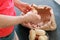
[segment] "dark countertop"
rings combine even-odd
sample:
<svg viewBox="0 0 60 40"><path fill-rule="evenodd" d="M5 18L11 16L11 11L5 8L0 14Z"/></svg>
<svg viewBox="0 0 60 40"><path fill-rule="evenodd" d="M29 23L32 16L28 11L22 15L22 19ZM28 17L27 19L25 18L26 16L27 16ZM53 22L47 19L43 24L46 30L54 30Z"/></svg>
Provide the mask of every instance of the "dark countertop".
<svg viewBox="0 0 60 40"><path fill-rule="evenodd" d="M20 1L26 2L30 4L34 4L32 3L39 5L48 5L52 7L55 15L56 20L57 28L55 31L51 32L50 31L48 32L49 36L49 39L52 40L60 40L60 5L58 5L58 4L53 1L55 0L22 0ZM28 40L29 29L26 28L21 25L16 25L15 29L18 35L20 40ZM21 12L19 12L19 11L16 7L15 9L18 16Z"/></svg>

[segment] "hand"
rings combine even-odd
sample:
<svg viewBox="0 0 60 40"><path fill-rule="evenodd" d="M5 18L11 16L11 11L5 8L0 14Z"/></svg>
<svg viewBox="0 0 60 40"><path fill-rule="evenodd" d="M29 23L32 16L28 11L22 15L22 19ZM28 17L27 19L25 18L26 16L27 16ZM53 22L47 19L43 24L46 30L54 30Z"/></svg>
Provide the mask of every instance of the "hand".
<svg viewBox="0 0 60 40"><path fill-rule="evenodd" d="M37 11L35 10L33 10L24 15L24 19L26 23L27 22L34 23L34 24L39 23L39 22L41 18L37 13Z"/></svg>
<svg viewBox="0 0 60 40"><path fill-rule="evenodd" d="M20 2L20 10L24 13L26 13L32 9L30 5L26 3Z"/></svg>
<svg viewBox="0 0 60 40"><path fill-rule="evenodd" d="M32 23L27 22L23 22L22 24L23 26L28 28L30 29L33 28L31 29L35 28L38 28L38 26ZM22 13L21 12L20 16L24 16L26 14Z"/></svg>

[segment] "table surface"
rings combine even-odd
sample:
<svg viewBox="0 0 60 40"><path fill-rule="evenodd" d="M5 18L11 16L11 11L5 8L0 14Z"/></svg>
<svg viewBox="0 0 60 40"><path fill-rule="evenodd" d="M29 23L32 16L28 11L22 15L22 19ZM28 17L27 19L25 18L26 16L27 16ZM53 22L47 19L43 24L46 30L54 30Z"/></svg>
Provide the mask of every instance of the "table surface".
<svg viewBox="0 0 60 40"><path fill-rule="evenodd" d="M53 1L55 0L20 0L22 1L30 4L43 5L47 5L52 7L54 12L55 17L57 26L57 29L55 31L51 32L50 31L48 32L49 36L49 40L60 40L60 5L59 5L55 2ZM16 25L15 29L17 33L20 40L29 40L28 37L29 33L29 29L24 27L21 25ZM21 12L16 8L15 9L18 16Z"/></svg>

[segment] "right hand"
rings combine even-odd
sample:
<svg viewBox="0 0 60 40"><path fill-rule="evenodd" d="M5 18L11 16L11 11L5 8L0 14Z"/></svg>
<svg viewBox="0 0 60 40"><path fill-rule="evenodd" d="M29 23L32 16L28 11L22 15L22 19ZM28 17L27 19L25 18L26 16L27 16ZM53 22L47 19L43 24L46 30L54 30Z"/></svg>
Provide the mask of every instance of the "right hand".
<svg viewBox="0 0 60 40"><path fill-rule="evenodd" d="M33 11L27 12L24 16L24 20L25 22L29 22L35 24L39 22L41 18L37 13L37 11L35 10L31 10Z"/></svg>

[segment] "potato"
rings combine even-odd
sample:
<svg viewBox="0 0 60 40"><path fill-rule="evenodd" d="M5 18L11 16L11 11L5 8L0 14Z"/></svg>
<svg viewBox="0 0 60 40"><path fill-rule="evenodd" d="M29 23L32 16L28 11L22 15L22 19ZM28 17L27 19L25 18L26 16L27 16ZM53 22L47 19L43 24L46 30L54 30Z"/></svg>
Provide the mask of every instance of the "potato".
<svg viewBox="0 0 60 40"><path fill-rule="evenodd" d="M36 34L41 36L46 34L47 33L43 30L37 29L35 29Z"/></svg>
<svg viewBox="0 0 60 40"><path fill-rule="evenodd" d="M41 36L37 39L40 40L48 40L48 37L46 36Z"/></svg>
<svg viewBox="0 0 60 40"><path fill-rule="evenodd" d="M36 34L34 30L30 30L29 40L30 39L31 40L35 40Z"/></svg>

